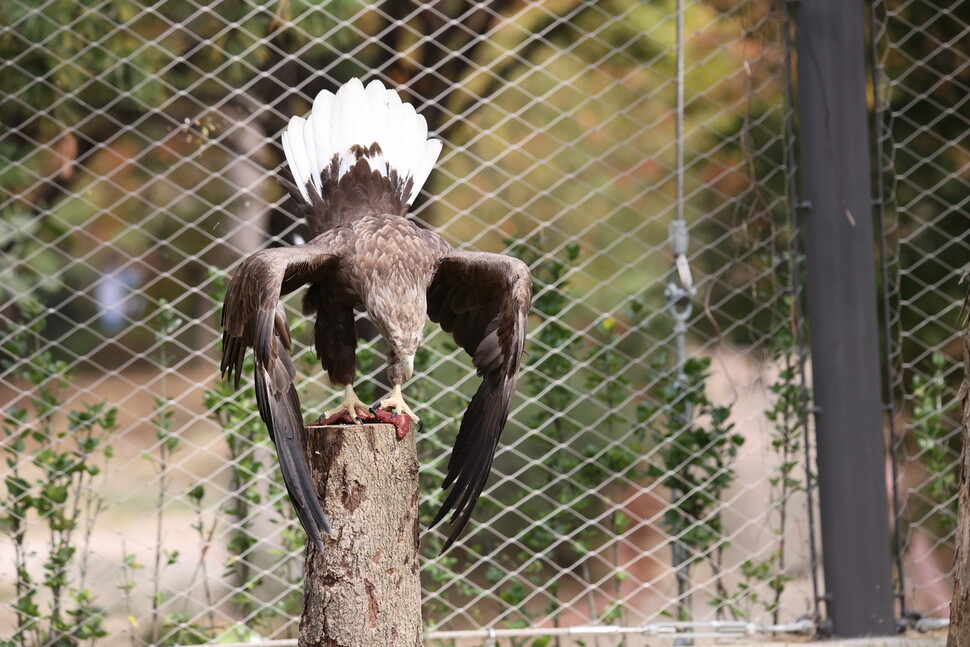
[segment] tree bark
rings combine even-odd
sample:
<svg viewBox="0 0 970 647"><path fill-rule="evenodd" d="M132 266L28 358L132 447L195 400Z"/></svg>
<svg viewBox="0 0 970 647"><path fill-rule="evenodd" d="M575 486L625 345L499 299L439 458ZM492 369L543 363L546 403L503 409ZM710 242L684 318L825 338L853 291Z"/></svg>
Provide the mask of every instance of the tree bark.
<svg viewBox="0 0 970 647"><path fill-rule="evenodd" d="M970 315L965 322L963 334L964 348L964 377L961 390L963 402L961 467L954 575L954 585L950 611L950 625L947 643L947 647L964 647L970 644Z"/></svg>
<svg viewBox="0 0 970 647"><path fill-rule="evenodd" d="M321 554L308 544L305 572L303 613L299 634L299 647L421 647L423 640L418 552L418 465L414 432L399 441L391 424L307 427L311 471L333 530Z"/></svg>

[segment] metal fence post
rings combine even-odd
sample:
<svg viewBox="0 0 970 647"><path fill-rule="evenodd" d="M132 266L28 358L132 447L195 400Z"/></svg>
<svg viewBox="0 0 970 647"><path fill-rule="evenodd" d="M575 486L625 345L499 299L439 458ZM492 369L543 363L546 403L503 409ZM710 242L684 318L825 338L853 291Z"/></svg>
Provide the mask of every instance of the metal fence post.
<svg viewBox="0 0 970 647"><path fill-rule="evenodd" d="M808 280L808 301L816 414L818 475L827 609L832 632L839 636L886 635L894 632L885 467L886 457L882 429L875 274L864 52L863 3L840 0L815 0L798 4L796 16L797 60L800 130Z"/></svg>

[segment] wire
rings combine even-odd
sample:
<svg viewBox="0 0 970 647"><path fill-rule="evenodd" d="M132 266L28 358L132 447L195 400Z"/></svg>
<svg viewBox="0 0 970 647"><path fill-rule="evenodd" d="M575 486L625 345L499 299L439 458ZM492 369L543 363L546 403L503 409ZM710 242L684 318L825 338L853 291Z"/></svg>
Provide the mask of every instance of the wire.
<svg viewBox="0 0 970 647"><path fill-rule="evenodd" d="M805 457L806 508L809 530L808 534L814 619L820 622L818 571L819 565L812 478L809 423L809 393L806 369L806 345L802 322L803 318L801 297L803 292L802 288L800 212L802 206L798 198L797 165L795 153L794 96L793 82L792 41L791 34L793 26L788 0L780 0L782 5L785 60L785 95L786 107L785 126L786 160L788 168L789 218L792 231L790 244L792 293L795 337L798 350L798 365L801 395L801 419Z"/></svg>
<svg viewBox="0 0 970 647"><path fill-rule="evenodd" d="M876 163L876 171L874 175L876 197L873 205L878 226L881 282L883 338L886 366L883 374L885 391L884 407L887 417L891 470L891 489L893 512L894 556L898 577L899 618L907 617L907 608L905 590L905 574L902 549L901 512L902 508L899 493L899 438L895 422L895 367L893 359L891 314L891 303L889 289L889 274L883 179L882 138L883 134L880 95L877 32L876 3L880 0L869 0L870 69L873 97L873 147L872 156Z"/></svg>
<svg viewBox="0 0 970 647"><path fill-rule="evenodd" d="M755 635L779 634L808 635L814 631L814 624L806 619L792 623L765 625L741 621L672 622L654 623L631 627L612 625L584 625L565 627L486 628L448 631L430 631L425 634L425 641L442 641L475 640L484 641L486 645L494 645L498 639L508 639L565 636L613 636L638 635L671 638L715 638L719 641L736 640ZM297 639L279 639L257 642L220 643L219 647L296 647Z"/></svg>
<svg viewBox="0 0 970 647"><path fill-rule="evenodd" d="M669 229L669 241L674 258L674 272L664 291L669 312L674 322L676 365L675 386L682 391L687 389L687 376L685 371L687 323L692 313L691 298L695 293L687 255L688 247L688 238L684 215L684 9L683 0L678 0L676 18L676 100L675 113L676 197L675 214ZM674 539L671 545L672 567L676 575L678 613L680 618L689 617L691 602L688 550L681 540ZM691 403L684 397L681 423L685 428L692 419ZM674 506L683 494L677 488L671 488L670 497Z"/></svg>

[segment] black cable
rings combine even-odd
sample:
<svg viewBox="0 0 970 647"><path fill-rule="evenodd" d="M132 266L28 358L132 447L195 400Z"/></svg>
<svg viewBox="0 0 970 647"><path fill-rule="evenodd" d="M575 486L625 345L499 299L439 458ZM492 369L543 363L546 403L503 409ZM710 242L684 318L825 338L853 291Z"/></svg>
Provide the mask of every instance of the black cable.
<svg viewBox="0 0 970 647"><path fill-rule="evenodd" d="M883 133L879 78L876 7L877 0L869 0L870 72L873 96L873 159L876 165L874 209L878 228L881 279L882 319L886 367L883 374L885 391L884 408L887 414L891 462L894 546L894 555L898 578L898 588L895 594L900 603L899 618L906 618L908 614L906 602L904 570L902 550L901 505L899 494L898 460L899 442L894 415L896 408L894 389L894 369L890 312L889 273L883 180L882 149Z"/></svg>
<svg viewBox="0 0 970 647"><path fill-rule="evenodd" d="M793 49L791 36L793 25L789 8L789 0L781 0L782 8L785 55L785 92L786 110L785 121L786 163L788 167L789 216L792 233L790 241L791 272L794 326L796 340L801 391L801 418L805 456L805 483L809 538L810 563L814 620L819 623L821 619L819 610L818 557L813 490L813 471L811 467L811 450L809 428L809 402L806 372L806 349L801 298L802 288L800 213L803 206L798 199L797 170L795 151L794 101L792 54Z"/></svg>

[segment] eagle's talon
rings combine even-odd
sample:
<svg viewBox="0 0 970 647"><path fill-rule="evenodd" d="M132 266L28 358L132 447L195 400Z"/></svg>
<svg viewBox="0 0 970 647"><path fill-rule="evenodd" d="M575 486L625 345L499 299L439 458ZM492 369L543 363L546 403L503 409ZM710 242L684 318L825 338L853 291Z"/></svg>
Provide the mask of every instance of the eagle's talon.
<svg viewBox="0 0 970 647"><path fill-rule="evenodd" d="M334 409L327 411L313 425L320 425L347 424L354 425L360 425L371 419L366 415L369 409L368 405L360 400L353 391L352 386L345 386L345 396L343 401Z"/></svg>
<svg viewBox="0 0 970 647"><path fill-rule="evenodd" d="M355 419L357 420L357 424L367 424L377 422L379 421L379 417L375 412L372 407L368 407L365 409L359 408L355 408Z"/></svg>
<svg viewBox="0 0 970 647"><path fill-rule="evenodd" d="M391 396L370 408L377 417L379 421L391 424L395 427L397 438L402 439L410 432L412 425L416 424L420 425L420 421L416 414L408 407L403 398L400 385L395 385Z"/></svg>
<svg viewBox="0 0 970 647"><path fill-rule="evenodd" d="M400 386L396 385L391 395L387 398L381 401L375 406L377 410L390 411L408 416L413 423L417 423L419 418L404 401Z"/></svg>

